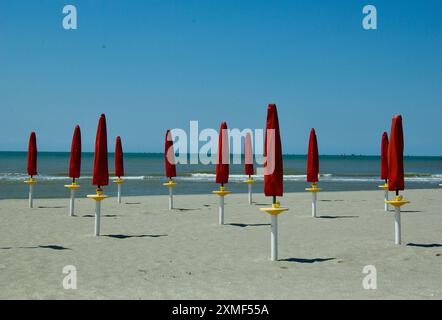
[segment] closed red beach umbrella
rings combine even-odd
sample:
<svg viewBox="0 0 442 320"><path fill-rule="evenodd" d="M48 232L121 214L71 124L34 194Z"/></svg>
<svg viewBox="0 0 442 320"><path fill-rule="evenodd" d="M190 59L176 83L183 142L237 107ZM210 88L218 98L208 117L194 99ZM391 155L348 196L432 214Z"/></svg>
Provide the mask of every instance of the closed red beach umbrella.
<svg viewBox="0 0 442 320"><path fill-rule="evenodd" d="M283 171L282 150L278 117L276 105L274 104L269 104L268 108L266 124L264 154L264 190L265 196L283 196Z"/></svg>
<svg viewBox="0 0 442 320"><path fill-rule="evenodd" d="M80 177L81 167L81 133L79 125L77 125L74 130L74 132L72 140L70 156L69 169L69 177L75 179Z"/></svg>
<svg viewBox="0 0 442 320"><path fill-rule="evenodd" d="M310 133L309 142L307 162L307 182L313 183L317 183L319 179L318 180L319 170L319 158L317 140L316 134L314 128L312 128Z"/></svg>
<svg viewBox="0 0 442 320"><path fill-rule="evenodd" d="M104 113L100 117L98 125L97 130L95 145L95 149L93 171L93 180L92 184L99 187L108 185L109 181L108 164L107 134L106 123L106 119Z"/></svg>
<svg viewBox="0 0 442 320"><path fill-rule="evenodd" d="M27 161L27 172L31 177L37 175L37 149L36 136L35 132L31 132L29 140L28 150Z"/></svg>
<svg viewBox="0 0 442 320"><path fill-rule="evenodd" d="M226 122L222 122L220 128L218 146L218 157L216 167L216 182L222 185L228 183L229 175L229 165L230 157L229 144L228 137L227 126Z"/></svg>
<svg viewBox="0 0 442 320"><path fill-rule="evenodd" d="M384 132L382 136L381 147L381 172L380 177L383 181L388 179L388 153L389 143L388 136L387 132Z"/></svg>
<svg viewBox="0 0 442 320"><path fill-rule="evenodd" d="M114 162L115 168L115 175L119 178L123 176L124 176L124 170L123 153L121 140L120 136L117 136L116 139Z"/></svg>
<svg viewBox="0 0 442 320"><path fill-rule="evenodd" d="M165 157L165 175L170 179L171 179L176 176L176 172L175 157L173 143L172 136L170 130L166 130L165 143L165 149L164 153Z"/></svg>
<svg viewBox="0 0 442 320"><path fill-rule="evenodd" d="M255 174L254 173L253 154L252 143L251 136L249 132L246 134L245 141L244 149L245 161L245 174L250 176Z"/></svg>
<svg viewBox="0 0 442 320"><path fill-rule="evenodd" d="M390 141L388 149L388 187L390 191L397 191L404 190L405 186L404 179L403 152L404 146L403 134L402 119L402 115L397 115L393 117L390 135Z"/></svg>

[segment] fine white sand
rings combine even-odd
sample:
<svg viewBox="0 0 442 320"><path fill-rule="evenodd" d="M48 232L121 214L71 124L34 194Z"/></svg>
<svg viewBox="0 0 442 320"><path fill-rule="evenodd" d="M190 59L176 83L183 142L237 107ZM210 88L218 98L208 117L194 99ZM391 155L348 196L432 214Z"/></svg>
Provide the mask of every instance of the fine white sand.
<svg viewBox="0 0 442 320"><path fill-rule="evenodd" d="M94 238L94 201L85 198L77 200L77 217L68 217L68 199L35 199L34 209L27 209L27 200L0 200L0 299L304 299L442 299L442 190L430 190L408 190L403 195L413 203L403 207L402 222L403 245L394 245L394 226L393 213L383 212L383 191L351 192L323 192L319 194L318 213L322 218L312 218L310 208L311 195L307 193L285 194L280 203L291 210L279 216L279 262L270 262L270 217L257 209L269 205L271 199L260 194L254 195L255 204L249 207L246 194L231 194L226 199L225 226L218 225L218 198L213 194L175 197L175 206L181 210L168 211L168 196L126 197L120 206L113 197L102 203L102 236ZM377 272L377 290L367 290L362 287L363 269L367 265L375 265ZM62 287L63 269L68 264L77 268L77 290L67 290Z"/></svg>

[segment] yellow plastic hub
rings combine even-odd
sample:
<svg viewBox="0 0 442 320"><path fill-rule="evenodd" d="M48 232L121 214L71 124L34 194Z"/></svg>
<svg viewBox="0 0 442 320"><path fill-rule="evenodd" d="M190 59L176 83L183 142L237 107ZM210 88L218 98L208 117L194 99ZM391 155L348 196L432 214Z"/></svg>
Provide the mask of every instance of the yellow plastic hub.
<svg viewBox="0 0 442 320"><path fill-rule="evenodd" d="M99 188L96 189L96 194L94 195L87 195L87 198L92 199L96 201L101 201L107 198L108 198L108 196L103 194L103 190Z"/></svg>
<svg viewBox="0 0 442 320"><path fill-rule="evenodd" d="M24 181L24 183L28 184L29 185L33 185L37 183L37 180L33 178L29 178L29 179Z"/></svg>
<svg viewBox="0 0 442 320"><path fill-rule="evenodd" d="M163 187L164 186L171 188L175 187L177 184L177 183L172 180L170 180L166 183L163 183Z"/></svg>
<svg viewBox="0 0 442 320"><path fill-rule="evenodd" d="M250 178L246 180L243 182L249 185L251 185L255 183L256 182L252 179L254 178Z"/></svg>
<svg viewBox="0 0 442 320"><path fill-rule="evenodd" d="M231 192L226 190L224 186L223 188L221 185L220 190L213 191L211 192L219 196L223 197L231 193Z"/></svg>
<svg viewBox="0 0 442 320"><path fill-rule="evenodd" d="M410 203L411 202L402 198L404 197L400 196L396 196L393 200L385 200L385 203L389 204L395 207L400 207L406 204Z"/></svg>
<svg viewBox="0 0 442 320"><path fill-rule="evenodd" d="M260 210L269 214L270 215L277 215L282 214L280 213L290 210L287 208L280 207L280 203L278 202L277 202L271 205L273 206L270 208L260 208Z"/></svg>
<svg viewBox="0 0 442 320"><path fill-rule="evenodd" d="M119 185L119 184L123 184L124 182L124 180L120 178L116 178L113 182Z"/></svg>
<svg viewBox="0 0 442 320"><path fill-rule="evenodd" d="M319 192L323 189L319 188L318 187L316 183L314 183L311 188L307 188L304 190L311 192Z"/></svg>
<svg viewBox="0 0 442 320"><path fill-rule="evenodd" d="M388 185L386 182L384 185L378 186L380 188L384 190L388 190Z"/></svg>
<svg viewBox="0 0 442 320"><path fill-rule="evenodd" d="M65 185L63 186L71 190L75 190L80 188L80 185L76 184L78 183L72 182L74 183L67 185Z"/></svg>

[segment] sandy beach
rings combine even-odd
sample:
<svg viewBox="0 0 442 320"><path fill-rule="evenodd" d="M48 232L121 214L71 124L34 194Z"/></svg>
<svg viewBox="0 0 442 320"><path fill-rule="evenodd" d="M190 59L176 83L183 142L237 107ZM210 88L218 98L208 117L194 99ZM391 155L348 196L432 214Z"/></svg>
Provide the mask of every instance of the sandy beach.
<svg viewBox="0 0 442 320"><path fill-rule="evenodd" d="M68 199L35 199L35 209L28 209L27 200L0 200L0 299L442 299L442 190L406 190L403 195L413 202L402 209L402 246L394 245L393 213L383 212L383 191L333 192L319 193L318 212L320 218L311 218L309 193L287 193L280 202L291 209L279 218L279 262L269 262L270 240L269 216L259 211L259 207L268 206L271 200L260 194L254 195L254 206L247 205L247 194L232 194L226 198L225 226L218 225L218 199L213 195L176 195L175 202L176 210L168 211L167 196L126 197L120 206L113 197L102 203L102 236L94 238L94 201L82 198L76 201L77 217L68 217ZM362 287L363 269L367 265L375 265L377 272L377 290L367 290ZM63 267L72 264L77 270L77 290L63 289Z"/></svg>

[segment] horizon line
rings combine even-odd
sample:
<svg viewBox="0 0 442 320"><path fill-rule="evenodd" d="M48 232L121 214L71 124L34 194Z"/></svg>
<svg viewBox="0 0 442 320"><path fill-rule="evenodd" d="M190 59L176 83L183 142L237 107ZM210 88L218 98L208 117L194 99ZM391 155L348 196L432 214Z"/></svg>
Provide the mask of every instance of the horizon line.
<svg viewBox="0 0 442 320"><path fill-rule="evenodd" d="M319 154L320 157L325 156L340 156L345 157L343 156L358 157L380 157L380 154L370 154L344 153L339 154ZM153 154L164 155L164 152L123 152L123 154ZM404 154L404 157L442 157L442 155L420 155ZM307 153L283 153L283 156L307 156ZM38 151L38 153L60 153L69 154L71 151ZM27 153L27 151L18 151L4 150L0 150L0 153ZM82 151L82 153L87 154L93 154L95 151ZM230 153L230 155L235 156L244 156L244 153L238 154ZM198 154L199 153L184 153L188 155ZM114 154L114 152L108 151L108 154ZM257 156L263 156L262 154Z"/></svg>

